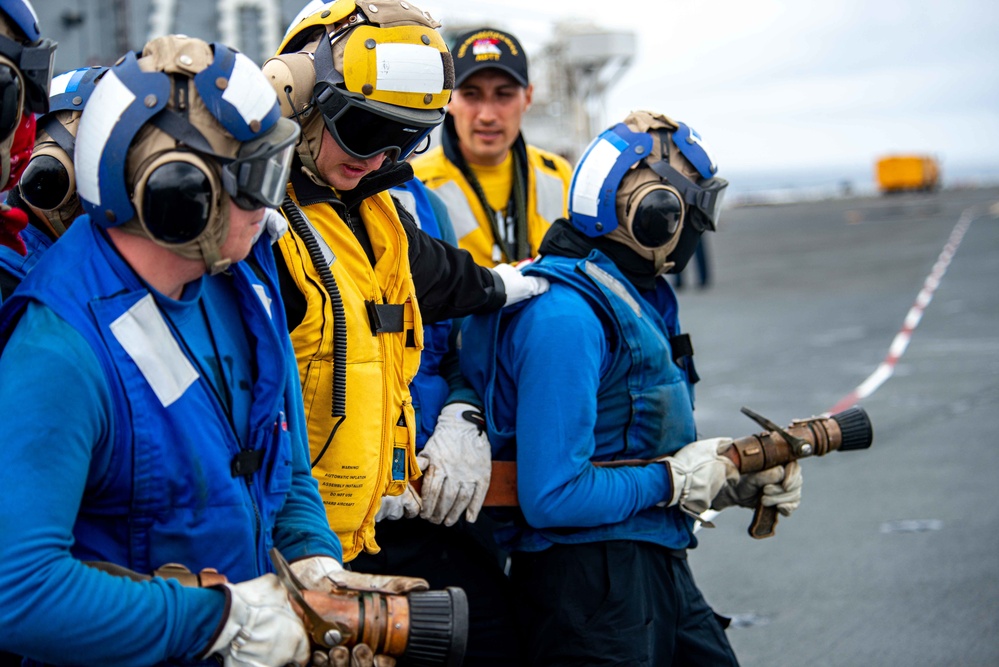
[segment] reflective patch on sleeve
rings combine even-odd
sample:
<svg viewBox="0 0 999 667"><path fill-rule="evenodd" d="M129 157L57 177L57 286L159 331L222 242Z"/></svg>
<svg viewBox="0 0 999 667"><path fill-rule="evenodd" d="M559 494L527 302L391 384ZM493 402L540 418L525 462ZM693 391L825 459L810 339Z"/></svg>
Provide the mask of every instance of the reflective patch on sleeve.
<svg viewBox="0 0 999 667"><path fill-rule="evenodd" d="M257 284L253 284L253 287L257 295L264 307L270 318L273 319L273 315L271 307L272 301L263 285Z"/></svg>
<svg viewBox="0 0 999 667"><path fill-rule="evenodd" d="M387 43L378 45L376 51L376 63L377 71L376 88L381 91L440 94L444 88L444 72L440 51L431 47L412 44Z"/></svg>
<svg viewBox="0 0 999 667"><path fill-rule="evenodd" d="M621 148L613 144L602 136L592 148L575 175L574 187L570 209L574 212L593 217L597 216L599 197L606 179L622 152Z"/></svg>
<svg viewBox="0 0 999 667"><path fill-rule="evenodd" d="M75 167L78 193L81 197L97 206L101 206L100 189L100 163L111 134L120 118L135 100L135 95L122 83L113 70L108 70L99 86L95 87L87 106L91 112L83 115L78 129L75 156Z"/></svg>
<svg viewBox="0 0 999 667"><path fill-rule="evenodd" d="M392 196L398 199L401 207L411 214L418 228L423 229L424 226L419 216L414 195L408 191L400 188L392 190Z"/></svg>
<svg viewBox="0 0 999 667"><path fill-rule="evenodd" d="M479 229L479 223L474 214L465 195L458 184L453 182L449 182L434 190L433 190L444 202L448 211L456 238L460 240L475 230Z"/></svg>
<svg viewBox="0 0 999 667"><path fill-rule="evenodd" d="M252 121L259 121L267 116L277 101L277 95L260 70L251 60L241 53L236 53L232 72L222 98L234 106L247 125Z"/></svg>
<svg viewBox="0 0 999 667"><path fill-rule="evenodd" d="M181 397L189 386L199 378L199 374L181 349L150 294L140 300L110 325L111 332L137 366L163 406L167 407Z"/></svg>

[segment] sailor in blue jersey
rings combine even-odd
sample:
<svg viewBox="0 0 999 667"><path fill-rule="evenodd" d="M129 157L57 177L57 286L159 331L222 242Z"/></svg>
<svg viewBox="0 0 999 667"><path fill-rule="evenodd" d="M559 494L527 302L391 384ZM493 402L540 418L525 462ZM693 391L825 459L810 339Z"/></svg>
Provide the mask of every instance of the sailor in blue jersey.
<svg viewBox="0 0 999 667"><path fill-rule="evenodd" d="M265 209L281 202L299 129L281 117L273 89L250 59L226 47L176 35L152 40L141 53L127 53L99 82L80 120L74 169L85 212L38 262L0 312L0 398L8 407L0 429L0 480L5 496L0 512L4 569L0 576L0 646L42 663L90 665L192 664L212 657L229 665L306 663L309 643L304 628L273 571L268 550L276 546L288 560L340 559L340 543L329 529L317 485L310 472L300 385L284 317L269 237L259 240ZM147 575L172 562L196 572L216 568L229 582L214 588L186 587L160 576L140 582L85 565L98 560Z"/></svg>
<svg viewBox="0 0 999 667"><path fill-rule="evenodd" d="M27 219L27 226L19 232L19 236L26 250L24 254L0 244L0 296L7 298L43 254L83 211L76 191L72 161L75 148L75 138L80 116L101 75L106 71L107 67L89 67L68 71L54 78L50 88L49 111L37 119L37 135L31 156L16 187L8 193L6 203L23 211Z"/></svg>
<svg viewBox="0 0 999 667"><path fill-rule="evenodd" d="M682 269L702 232L715 229L726 182L715 176L716 169L695 131L660 114L638 111L594 139L576 168L570 193L569 220L556 221L541 245L541 257L524 272L547 278L552 287L545 295L499 314L469 318L462 329L461 369L483 399L494 460L516 460L519 508L496 536L513 553L511 571L527 665L737 665L722 625L693 582L684 551L695 546L694 519L706 510L764 502L789 515L800 501L801 475L796 465L743 476L720 452L731 438L698 439L693 414L695 374L689 338L679 330L676 298L663 274ZM644 458L650 464L602 467L593 463Z"/></svg>

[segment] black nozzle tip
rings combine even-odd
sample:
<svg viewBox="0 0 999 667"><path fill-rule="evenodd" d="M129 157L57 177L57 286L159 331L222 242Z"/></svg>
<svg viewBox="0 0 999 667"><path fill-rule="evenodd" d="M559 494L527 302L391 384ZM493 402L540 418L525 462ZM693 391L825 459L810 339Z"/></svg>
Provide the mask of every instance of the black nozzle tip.
<svg viewBox="0 0 999 667"><path fill-rule="evenodd" d="M405 664L414 667L429 667L433 666L458 667L463 661L466 649L468 629L468 603L465 591L457 587L449 587L444 590L434 590L413 592L408 595L410 610L410 632L405 655Z"/></svg>
<svg viewBox="0 0 999 667"><path fill-rule="evenodd" d="M839 425L842 435L842 443L839 448L840 451L856 450L869 448L873 441L873 431L871 422L868 415L864 409L859 406L855 406L830 417Z"/></svg>

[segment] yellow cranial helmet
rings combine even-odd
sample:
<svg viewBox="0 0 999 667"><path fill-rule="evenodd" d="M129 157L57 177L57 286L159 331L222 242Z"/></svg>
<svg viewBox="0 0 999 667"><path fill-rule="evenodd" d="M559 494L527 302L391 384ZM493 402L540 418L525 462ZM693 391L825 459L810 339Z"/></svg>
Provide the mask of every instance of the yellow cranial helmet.
<svg viewBox="0 0 999 667"><path fill-rule="evenodd" d="M363 159L382 153L395 160L402 160L418 148L441 121L454 84L453 62L444 40L438 32L439 24L427 13L405 0L341 0L307 7L314 10L291 26L276 56L263 65L278 95L284 115L297 118L302 124L306 150L298 153L307 167L313 170L324 125L342 149L352 156Z"/></svg>

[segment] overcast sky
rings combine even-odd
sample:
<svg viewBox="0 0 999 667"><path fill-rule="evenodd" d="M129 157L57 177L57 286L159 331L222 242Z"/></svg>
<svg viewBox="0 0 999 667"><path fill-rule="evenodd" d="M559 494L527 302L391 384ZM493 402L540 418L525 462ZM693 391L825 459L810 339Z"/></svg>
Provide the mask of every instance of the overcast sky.
<svg viewBox="0 0 999 667"><path fill-rule="evenodd" d="M530 56L548 39L555 21L576 17L613 30L634 30L639 46L632 66L612 90L606 109L608 121L618 121L630 110L642 107L661 111L696 127L713 149L718 163L731 169L870 165L878 154L896 151L925 151L937 155L945 165L999 165L999 2L982 0L618 0L426 0L421 4L444 23L478 21L492 23L516 33Z"/></svg>

